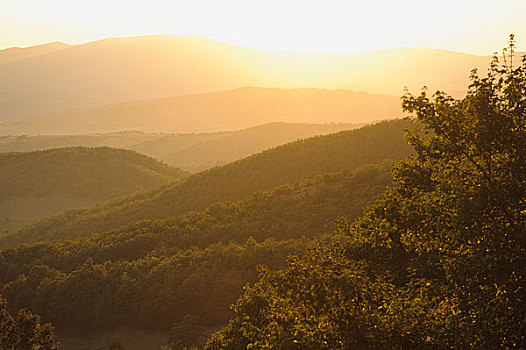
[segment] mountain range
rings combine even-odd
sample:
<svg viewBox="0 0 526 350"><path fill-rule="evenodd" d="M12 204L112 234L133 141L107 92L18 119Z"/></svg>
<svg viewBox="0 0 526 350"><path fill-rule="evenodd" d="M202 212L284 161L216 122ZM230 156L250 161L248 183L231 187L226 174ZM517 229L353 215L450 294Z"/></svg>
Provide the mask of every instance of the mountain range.
<svg viewBox="0 0 526 350"><path fill-rule="evenodd" d="M195 172L228 163L285 143L318 135L334 133L344 130L353 129L361 125L340 123L320 124L292 123L275 122L240 130L213 133L185 134L147 133L135 131L120 132L100 134L66 135L0 136L0 152L23 152L68 147L102 147L100 146L128 149L150 156L187 171Z"/></svg>
<svg viewBox="0 0 526 350"><path fill-rule="evenodd" d="M59 338L65 349L108 348L114 343L130 349L159 348L173 324L193 315L206 334L222 325L232 316L228 308L242 292L244 284L257 280L259 264L274 269L284 267L290 255L301 256L316 243L327 245L334 239L331 234L345 219L354 220L391 182L391 168L394 161L412 153L404 138L404 130L411 127L411 122L405 119L388 121L327 135L317 136L285 144L228 164L198 173L137 194L120 197L88 208L72 210L40 221L15 232L0 236L0 291L14 309L28 307L56 325ZM24 153L11 153L21 158L61 151L52 150ZM156 345L141 345L147 340ZM78 152L85 149L64 149ZM152 170L160 166L152 163Z"/></svg>
<svg viewBox="0 0 526 350"><path fill-rule="evenodd" d="M246 87L238 89L210 93L194 94L151 100L143 100L106 105L102 107L41 115L36 117L0 123L0 134L12 135L109 133L124 130L139 130L145 132L188 133L207 133L242 129L270 122L319 123L337 122L342 123L364 123L379 120L396 118L402 115L399 99L391 96L356 92L345 90L313 89L309 88L295 89L283 89Z"/></svg>
<svg viewBox="0 0 526 350"><path fill-rule="evenodd" d="M75 109L87 109L120 102L170 97L178 95L235 89L245 86L291 88L309 87L314 88L346 89L400 96L405 85L415 92L425 85L432 89L440 88L452 94L461 95L468 83L468 72L473 68L486 67L491 57L473 55L443 50L407 48L386 50L364 54L296 53L271 53L257 51L196 36L155 35L149 36L105 39L80 45L66 45L58 43L21 49L0 50L0 121L9 121L51 113L65 112Z"/></svg>
<svg viewBox="0 0 526 350"><path fill-rule="evenodd" d="M79 238L106 231L134 222L147 219L159 219L176 216L192 211L202 210L215 203L240 200L257 191L265 191L287 183L292 183L325 174L354 169L370 164L378 164L385 160L397 160L410 154L410 149L404 139L404 130L412 125L408 120L400 119L322 136L318 136L277 147L225 165L197 173L182 179L148 191L113 199L89 208L71 210L62 214L42 220L13 233L0 237L0 248L25 243L43 241L56 241Z"/></svg>

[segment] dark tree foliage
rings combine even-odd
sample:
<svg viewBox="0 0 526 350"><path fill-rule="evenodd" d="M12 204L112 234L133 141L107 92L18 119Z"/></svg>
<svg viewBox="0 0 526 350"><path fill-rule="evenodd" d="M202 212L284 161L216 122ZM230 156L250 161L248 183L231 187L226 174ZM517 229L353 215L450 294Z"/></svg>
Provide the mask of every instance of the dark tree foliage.
<svg viewBox="0 0 526 350"><path fill-rule="evenodd" d="M149 190L183 177L187 174L180 169L174 168L152 158L133 151L103 147L94 148L78 147L70 147L28 152L20 152L0 153L0 173L2 180L0 184L0 198L22 197L26 196L35 197L53 196L80 197L102 200L129 194L140 191Z"/></svg>
<svg viewBox="0 0 526 350"><path fill-rule="evenodd" d="M211 328L226 323L232 315L228 307L241 295L243 284L257 280L256 266L262 264L274 269L284 268L288 255L302 255L310 240L324 232L333 232L337 217L357 218L391 182L391 161L374 166L368 166L357 170L325 175L298 183L281 186L271 191L259 192L241 201L215 204L204 211L190 213L177 217L133 223L110 232L74 241L33 244L0 251L0 291L15 309L29 307L61 329L77 330L96 329L126 325L169 329L174 322L183 326L189 324L185 320L186 315L195 315L201 324Z"/></svg>
<svg viewBox="0 0 526 350"><path fill-rule="evenodd" d="M176 182L150 191L116 199L87 209L77 209L35 223L10 236L8 243L0 237L0 246L11 246L16 243L73 239L107 231L144 219L161 219L181 215L190 211L201 211L215 203L240 200L258 191L267 191L284 184L297 182L325 174L355 169L370 164L376 164L386 160L398 160L408 155L411 151L403 138L404 129L409 126L408 120L392 120L334 134L315 137L286 144L226 165L198 173Z"/></svg>
<svg viewBox="0 0 526 350"><path fill-rule="evenodd" d="M287 269L275 272L262 271L259 282L248 287L234 308L236 316L227 327L213 335L206 349L351 349L369 348L404 349L408 348L439 349L510 349L526 347L526 137L526 57L516 69L508 62L502 67L495 58L486 77L479 77L475 70L471 76L471 84L465 98L458 101L439 91L430 99L424 89L420 95L405 94L402 99L404 110L414 113L421 126L407 137L417 155L397 164L395 171L395 185L384 193L354 225L342 226L340 232L350 240L319 251L302 260L293 260Z"/></svg>
<svg viewBox="0 0 526 350"><path fill-rule="evenodd" d="M170 331L170 335L168 341L169 346L173 349L185 349L196 348L201 345L201 339L204 334L204 328L199 324L203 323L199 320L199 317L188 315L186 315L184 319L179 322L175 322Z"/></svg>
<svg viewBox="0 0 526 350"><path fill-rule="evenodd" d="M54 350L58 349L58 343L55 339L53 327L49 324L41 324L39 316L33 314L25 309L20 310L14 318L7 310L7 301L0 296L0 349L13 350L30 350L34 349L49 350Z"/></svg>

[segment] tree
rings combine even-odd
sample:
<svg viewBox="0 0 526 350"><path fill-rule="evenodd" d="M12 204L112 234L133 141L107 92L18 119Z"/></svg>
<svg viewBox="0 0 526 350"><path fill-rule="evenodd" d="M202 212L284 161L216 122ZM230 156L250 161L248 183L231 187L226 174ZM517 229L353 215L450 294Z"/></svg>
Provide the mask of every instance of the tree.
<svg viewBox="0 0 526 350"><path fill-rule="evenodd" d="M407 137L416 155L398 163L394 169L394 185L379 197L360 219L351 225L342 225L340 233L344 235L340 243L328 248L319 249L301 263L295 262L283 271L262 273L260 281L247 289L234 308L236 316L225 329L213 335L206 349L241 349L247 347L281 349L284 332L304 349L386 348L427 348L432 349L515 348L526 347L526 196L526 57L516 69L509 57L502 66L495 57L485 78L472 71L470 87L465 98L457 100L439 91L429 98L425 89L417 97L407 92L402 98L403 109L414 115L415 128ZM514 38L511 37L509 53L513 55ZM334 298L342 302L337 307L330 303Z"/></svg>
<svg viewBox="0 0 526 350"><path fill-rule="evenodd" d="M54 350L58 349L58 343L55 338L53 328L50 323L41 325L39 316L32 313L25 309L20 310L14 318L7 310L7 303L4 299L0 297L0 349L19 350L41 349L44 350Z"/></svg>
<svg viewBox="0 0 526 350"><path fill-rule="evenodd" d="M409 138L417 153L415 158L399 165L398 180L401 197L413 210L403 225L405 232L400 235L403 250L419 262L422 275L448 287L449 297L457 301L454 326L463 328L456 341L462 346L491 348L525 346L526 338L526 300L524 267L526 260L526 56L518 68L512 67L514 38L510 35L509 58L502 67L496 57L492 63L487 76L481 79L475 70L472 74L470 88L465 99L456 100L438 91L431 102L424 92L418 97L407 94L402 98L405 111L413 112L423 124L427 137L415 135Z"/></svg>

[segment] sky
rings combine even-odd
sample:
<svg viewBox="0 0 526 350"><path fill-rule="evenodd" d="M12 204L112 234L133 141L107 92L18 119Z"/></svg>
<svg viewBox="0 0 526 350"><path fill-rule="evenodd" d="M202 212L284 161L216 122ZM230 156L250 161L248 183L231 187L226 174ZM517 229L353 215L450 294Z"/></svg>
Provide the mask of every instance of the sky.
<svg viewBox="0 0 526 350"><path fill-rule="evenodd" d="M264 51L316 51L361 53L399 47L421 47L440 48L477 54L490 54L503 48L510 32L516 35L519 50L526 51L526 0L434 0L370 0L356 1L324 0L320 1L302 0L266 0L262 1L242 0L151 0L145 1L119 0L0 0L0 49L17 46L24 47L48 42L59 41L71 44L79 44L104 38L156 34L191 34Z"/></svg>

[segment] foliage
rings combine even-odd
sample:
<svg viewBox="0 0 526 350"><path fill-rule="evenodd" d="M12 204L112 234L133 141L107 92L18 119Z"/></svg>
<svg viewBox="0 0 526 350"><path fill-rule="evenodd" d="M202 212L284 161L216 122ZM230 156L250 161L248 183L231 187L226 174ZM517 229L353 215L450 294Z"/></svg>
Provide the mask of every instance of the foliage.
<svg viewBox="0 0 526 350"><path fill-rule="evenodd" d="M0 198L4 199L14 197L41 197L48 196L81 197L96 199L108 199L140 191L148 190L184 176L186 174L182 170L170 167L152 158L130 151L104 147L96 148L72 147L20 153L0 153L0 172L2 180L0 184Z"/></svg>
<svg viewBox="0 0 526 350"><path fill-rule="evenodd" d="M258 192L241 201L217 203L200 212L192 212L172 218L165 218L161 220L145 220L129 224L105 234L100 235L99 244L120 246L124 244L135 250L153 249L153 245L160 247L188 247L192 245L203 247L218 240L228 241L232 239L253 237L259 240L272 237L279 239L297 237L304 235L310 236L324 232L332 231L334 219L340 216L355 218L362 214L362 208L370 203L391 181L391 161L379 165L363 167L355 171L346 171L334 174L328 174L293 184L287 184L271 190ZM43 235L34 237L22 232L3 237L0 242L4 246L15 246L38 240L53 241L75 238L76 231L72 231L58 236L55 232L47 232ZM140 236L141 242L138 246L130 247L130 238L138 242ZM90 256L95 257L96 252L92 252ZM119 254L114 248L114 254Z"/></svg>
<svg viewBox="0 0 526 350"><path fill-rule="evenodd" d="M169 219L145 221L131 224L113 231L74 241L28 245L0 251L0 284L2 292L16 308L29 306L61 328L98 329L118 325L147 326L165 328L175 322L181 322L187 314L197 316L207 325L215 325L227 321L231 314L227 308L240 294L244 284L257 278L256 265L263 264L276 268L284 267L288 255L302 255L310 239L324 232L331 232L338 217L356 218L391 181L390 162L324 176L291 185L283 185L271 191L257 193L242 201L216 204L202 212L196 212Z"/></svg>
<svg viewBox="0 0 526 350"><path fill-rule="evenodd" d="M14 350L31 349L54 350L58 349L58 344L55 339L53 327L49 324L41 324L39 316L33 314L26 309L20 310L14 318L7 310L7 301L0 296L0 349L10 349Z"/></svg>
<svg viewBox="0 0 526 350"><path fill-rule="evenodd" d="M402 98L404 110L415 114L422 127L407 137L417 155L398 164L395 170L395 185L384 193L354 225L341 226L341 234L347 234L348 242L319 250L311 257L293 262L286 270L270 273L263 270L259 282L249 287L234 308L236 315L227 326L208 341L207 349L242 349L247 348L310 349L387 348L471 349L522 348L526 347L526 290L524 270L526 257L526 57L519 67L499 66L497 58L491 66L487 77L481 78L473 71L471 85L465 98L456 100L438 91L431 100L424 89L418 97L408 93Z"/></svg>
<svg viewBox="0 0 526 350"><path fill-rule="evenodd" d="M243 285L248 281L254 281L257 276L255 267L263 263L276 268L282 267L288 255L301 255L306 243L299 240L281 241L268 240L258 243L250 239L241 244L233 243L227 244L217 243L202 249L185 249L176 254L165 255L161 252L152 252L148 255L132 261L110 261L96 263L89 259L67 271L63 271L38 263L17 266L9 264L8 271L14 278L3 286L3 293L15 309L28 305L46 320L51 321L60 329L74 331L101 330L116 326L151 327L161 329L169 328L175 322L181 322L187 314L199 316L205 326L214 326L224 322L231 316L228 307L241 292ZM28 273L18 273L28 268Z"/></svg>
<svg viewBox="0 0 526 350"><path fill-rule="evenodd" d="M83 237L117 228L132 222L147 219L161 219L180 215L192 211L201 211L215 203L240 200L257 191L269 190L283 184L297 182L324 174L342 171L346 169L353 170L368 164L375 164L387 159L396 160L404 157L410 153L410 149L403 139L403 131L410 123L406 120L395 120L335 134L310 138L274 148L233 163L196 174L179 181L151 191L116 199L88 209L77 209L39 222L18 232L31 242L50 239Z"/></svg>

